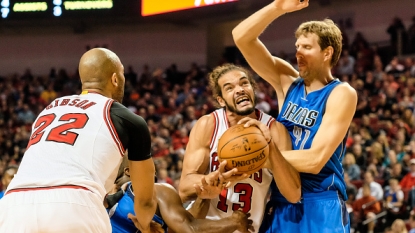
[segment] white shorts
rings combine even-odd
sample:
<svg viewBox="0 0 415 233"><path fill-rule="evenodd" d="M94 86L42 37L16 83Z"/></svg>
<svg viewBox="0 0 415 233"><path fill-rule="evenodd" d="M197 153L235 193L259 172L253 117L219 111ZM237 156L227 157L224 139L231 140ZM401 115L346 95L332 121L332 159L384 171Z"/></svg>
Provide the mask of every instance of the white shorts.
<svg viewBox="0 0 415 233"><path fill-rule="evenodd" d="M109 218L102 201L97 194L95 194L90 191L81 189L63 188L54 188L56 189L22 191L9 193L0 200L0 233L9 233L13 232L20 233L41 233L47 233L51 232L56 233L102 233L111 232L111 227Z"/></svg>

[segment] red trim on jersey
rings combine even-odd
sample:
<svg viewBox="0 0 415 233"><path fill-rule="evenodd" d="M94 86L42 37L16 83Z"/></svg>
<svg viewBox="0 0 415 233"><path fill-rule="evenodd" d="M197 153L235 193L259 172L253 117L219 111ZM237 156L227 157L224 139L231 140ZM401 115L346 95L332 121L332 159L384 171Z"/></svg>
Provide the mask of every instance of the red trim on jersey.
<svg viewBox="0 0 415 233"><path fill-rule="evenodd" d="M227 125L227 129L230 128L230 124L226 113L226 111L224 108L223 113L224 117L226 125Z"/></svg>
<svg viewBox="0 0 415 233"><path fill-rule="evenodd" d="M110 99L106 102L104 109L104 120L109 130L112 137L118 148L121 155L121 157L123 157L125 153L125 150L118 135L112 122L112 120L110 116L110 108L114 100Z"/></svg>
<svg viewBox="0 0 415 233"><path fill-rule="evenodd" d="M212 114L214 118L214 131L212 133L211 140L209 144L210 144L210 148L211 150L214 142L215 142L219 125L218 120L217 111L214 111Z"/></svg>
<svg viewBox="0 0 415 233"><path fill-rule="evenodd" d="M258 121L261 121L263 114L263 112L257 109L255 109L255 114L257 118Z"/></svg>
<svg viewBox="0 0 415 233"><path fill-rule="evenodd" d="M89 189L81 186L73 185L60 185L58 186L41 187L27 188L21 188L13 189L7 192L5 195L16 192L33 191L45 190L58 189L64 188L71 189L81 189L85 190L90 191Z"/></svg>
<svg viewBox="0 0 415 233"><path fill-rule="evenodd" d="M272 117L270 117L267 123L267 125L270 129L272 123L276 120Z"/></svg>

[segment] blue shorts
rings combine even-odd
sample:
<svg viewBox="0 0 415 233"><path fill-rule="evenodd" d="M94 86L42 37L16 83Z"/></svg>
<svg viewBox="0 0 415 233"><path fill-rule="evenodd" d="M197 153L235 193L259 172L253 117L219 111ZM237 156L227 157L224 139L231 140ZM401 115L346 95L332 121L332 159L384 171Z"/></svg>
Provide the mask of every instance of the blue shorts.
<svg viewBox="0 0 415 233"><path fill-rule="evenodd" d="M349 217L344 200L336 191L327 191L322 193L314 193L304 194L302 199L300 202L293 204L289 203L285 200L273 200L268 203L262 224L259 230L259 233L314 233L350 233L350 226Z"/></svg>

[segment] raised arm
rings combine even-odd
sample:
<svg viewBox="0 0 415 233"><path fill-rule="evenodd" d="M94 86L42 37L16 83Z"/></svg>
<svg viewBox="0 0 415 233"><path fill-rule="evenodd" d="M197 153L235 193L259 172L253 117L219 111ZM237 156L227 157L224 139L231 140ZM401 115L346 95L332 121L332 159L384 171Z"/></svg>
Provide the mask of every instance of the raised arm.
<svg viewBox="0 0 415 233"><path fill-rule="evenodd" d="M252 221L248 220L247 215L241 212L235 214L230 217L224 218L219 220L199 219L194 218L190 213L183 208L181 200L176 191L172 186L164 184L158 184L154 187L156 188L157 198L160 214L167 225L169 229L177 233L224 233L233 232L238 229L241 232L249 232L248 230L251 226ZM210 200L202 200L206 202Z"/></svg>
<svg viewBox="0 0 415 233"><path fill-rule="evenodd" d="M291 164L300 172L318 174L333 154L335 150L342 141L347 133L349 127L355 112L357 103L357 95L355 90L348 84L344 83L337 86L332 92L327 100L326 109L320 127L315 136L310 149L304 150L295 150L281 152L287 161ZM303 156L306 152L307 156Z"/></svg>
<svg viewBox="0 0 415 233"><path fill-rule="evenodd" d="M272 56L263 43L259 39L260 35L273 20L288 12L299 10L308 6L308 0L301 2L298 0L276 0L258 11L240 23L232 32L235 43L253 70L272 85L276 91L279 99L283 100L284 96L290 85L298 75L298 72L287 62L282 59Z"/></svg>

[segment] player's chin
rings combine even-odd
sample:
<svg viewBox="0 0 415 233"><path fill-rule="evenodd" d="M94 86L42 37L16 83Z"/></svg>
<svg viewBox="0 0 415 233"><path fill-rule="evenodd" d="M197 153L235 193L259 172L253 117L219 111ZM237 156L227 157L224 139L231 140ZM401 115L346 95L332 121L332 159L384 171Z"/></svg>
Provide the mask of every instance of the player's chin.
<svg viewBox="0 0 415 233"><path fill-rule="evenodd" d="M251 114L255 110L254 106L250 105L249 106L245 106L240 108L237 108L238 112L238 116L239 115L245 116Z"/></svg>

